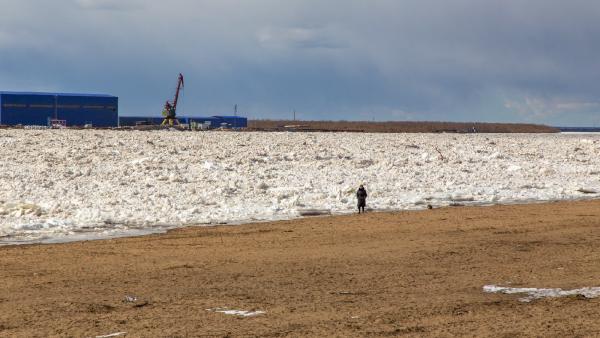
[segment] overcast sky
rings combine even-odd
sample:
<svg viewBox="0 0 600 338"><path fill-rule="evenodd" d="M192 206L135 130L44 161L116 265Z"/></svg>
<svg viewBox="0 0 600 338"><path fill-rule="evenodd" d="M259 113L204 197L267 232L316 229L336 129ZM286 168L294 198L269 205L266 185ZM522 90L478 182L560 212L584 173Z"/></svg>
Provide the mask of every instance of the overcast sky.
<svg viewBox="0 0 600 338"><path fill-rule="evenodd" d="M492 121L503 122L530 122L557 125L600 126L600 1L585 0L171 0L0 0L0 90L25 91L97 92L119 95L121 115L159 115L165 100L173 97L178 72L185 74L186 85L180 114L191 115L231 114L236 103L243 114L252 118L291 118L294 108L301 119Z"/></svg>

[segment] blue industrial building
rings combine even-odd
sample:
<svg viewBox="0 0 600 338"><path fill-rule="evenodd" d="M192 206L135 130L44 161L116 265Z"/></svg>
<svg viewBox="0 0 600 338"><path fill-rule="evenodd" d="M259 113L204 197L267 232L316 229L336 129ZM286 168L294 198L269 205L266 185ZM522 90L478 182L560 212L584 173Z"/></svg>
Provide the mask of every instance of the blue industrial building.
<svg viewBox="0 0 600 338"><path fill-rule="evenodd" d="M237 128L246 128L248 123L247 118L243 117L235 116L213 116L220 121L219 124L224 123L225 123L229 126L228 127L236 129Z"/></svg>
<svg viewBox="0 0 600 338"><path fill-rule="evenodd" d="M118 97L108 95L94 94L43 93L29 92L0 92L0 125L32 125L47 126L52 119L65 121L67 126L82 126L89 124L95 127L117 127L119 122L118 111Z"/></svg>
<svg viewBox="0 0 600 338"><path fill-rule="evenodd" d="M180 123L187 124L194 122L201 124L209 121L211 128L218 128L223 126L234 129L241 128L246 128L248 124L247 118L238 116L222 116L200 117L182 117L178 116L177 118ZM120 126L134 126L139 124L154 125L160 125L164 119L164 117L150 117L122 116L119 118Z"/></svg>

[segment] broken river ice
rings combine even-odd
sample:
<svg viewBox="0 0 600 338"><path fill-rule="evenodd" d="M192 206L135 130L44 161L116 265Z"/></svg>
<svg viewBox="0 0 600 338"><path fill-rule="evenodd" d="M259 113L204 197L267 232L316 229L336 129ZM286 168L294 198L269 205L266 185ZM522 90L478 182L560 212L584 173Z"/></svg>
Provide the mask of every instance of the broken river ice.
<svg viewBox="0 0 600 338"><path fill-rule="evenodd" d="M369 192L368 207L380 210L422 209L428 205L516 203L552 200L566 200L595 197L600 188L600 136L555 134L415 134L206 132L58 130L0 130L0 242L61 241L119 236L161 231L174 227L296 218L306 209L328 210L335 214L354 212L355 188L363 182Z"/></svg>

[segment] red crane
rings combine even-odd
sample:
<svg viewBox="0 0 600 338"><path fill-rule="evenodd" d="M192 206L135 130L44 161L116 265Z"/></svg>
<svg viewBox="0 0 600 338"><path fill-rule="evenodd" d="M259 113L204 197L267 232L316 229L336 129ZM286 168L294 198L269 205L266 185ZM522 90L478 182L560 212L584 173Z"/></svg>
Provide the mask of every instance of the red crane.
<svg viewBox="0 0 600 338"><path fill-rule="evenodd" d="M184 79L182 74L180 73L178 77L178 81L175 96L173 101L171 102L167 100L163 109L162 114L165 118L162 123L162 125L178 125L179 123L176 117L176 110L178 102L181 89L184 87Z"/></svg>

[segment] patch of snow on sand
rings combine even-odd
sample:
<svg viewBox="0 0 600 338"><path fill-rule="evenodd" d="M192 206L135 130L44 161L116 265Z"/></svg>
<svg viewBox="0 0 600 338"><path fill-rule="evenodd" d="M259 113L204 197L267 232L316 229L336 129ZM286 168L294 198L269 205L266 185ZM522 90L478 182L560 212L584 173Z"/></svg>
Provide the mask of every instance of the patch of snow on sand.
<svg viewBox="0 0 600 338"><path fill-rule="evenodd" d="M127 334L127 332L116 332L118 333L108 334L109 335L96 336L96 338L109 338L122 336Z"/></svg>
<svg viewBox="0 0 600 338"><path fill-rule="evenodd" d="M234 315L244 317L251 317L261 315L267 313L264 311L255 311L235 310L231 310L224 308L218 308L214 309L208 309L206 310L212 312L223 313L229 315Z"/></svg>
<svg viewBox="0 0 600 338"><path fill-rule="evenodd" d="M565 290L558 288L520 288L504 287L492 285L487 285L483 287L483 291L487 293L519 294L527 294L527 297L520 298L519 301L524 302L530 302L533 300L544 298L554 298L572 296L580 295L586 298L595 298L600 296L600 287L588 287L570 290Z"/></svg>
<svg viewBox="0 0 600 338"><path fill-rule="evenodd" d="M332 133L262 133L82 130L32 130L2 129L0 136L0 244L39 241L65 241L160 232L174 227L289 219L299 217L309 209L339 214L354 212L356 205L355 190L362 182L370 193L366 207L377 210L403 210L463 204L485 204L598 198L600 189L600 135L521 134L400 134Z"/></svg>

